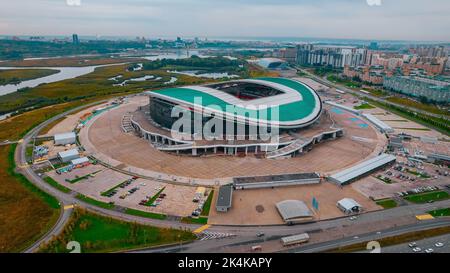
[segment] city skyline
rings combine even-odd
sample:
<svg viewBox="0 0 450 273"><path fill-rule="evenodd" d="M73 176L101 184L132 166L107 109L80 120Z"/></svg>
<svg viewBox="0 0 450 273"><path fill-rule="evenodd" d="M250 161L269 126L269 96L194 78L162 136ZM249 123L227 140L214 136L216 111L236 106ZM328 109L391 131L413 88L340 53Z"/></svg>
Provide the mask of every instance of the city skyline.
<svg viewBox="0 0 450 273"><path fill-rule="evenodd" d="M126 3L115 0L110 1L100 0L52 0L34 1L20 0L3 4L3 10L9 12L0 16L0 35L70 35L75 32L81 35L166 37L175 36L196 37L311 37L335 39L432 41L449 42L448 32L450 3L443 0L421 1L414 0L380 1L381 5L376 5L377 1L353 0L325 1L302 1L284 0L280 1L264 0L226 1L186 0L151 1L133 0ZM23 9L24 3L30 8Z"/></svg>

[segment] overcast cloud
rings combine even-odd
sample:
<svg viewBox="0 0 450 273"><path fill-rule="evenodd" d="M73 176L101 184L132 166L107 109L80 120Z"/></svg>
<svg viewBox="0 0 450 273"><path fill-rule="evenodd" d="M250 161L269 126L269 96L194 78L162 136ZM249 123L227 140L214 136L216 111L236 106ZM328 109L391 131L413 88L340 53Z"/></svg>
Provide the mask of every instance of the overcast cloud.
<svg viewBox="0 0 450 273"><path fill-rule="evenodd" d="M406 40L450 41L450 0L381 0L381 6L369 6L365 0L209 0L81 0L81 6L67 5L79 0L18 0L10 1L2 0L0 11L0 34L7 35L68 35L75 33L82 35L99 35L161 37L187 36L210 37L238 36L247 37L307 37Z"/></svg>

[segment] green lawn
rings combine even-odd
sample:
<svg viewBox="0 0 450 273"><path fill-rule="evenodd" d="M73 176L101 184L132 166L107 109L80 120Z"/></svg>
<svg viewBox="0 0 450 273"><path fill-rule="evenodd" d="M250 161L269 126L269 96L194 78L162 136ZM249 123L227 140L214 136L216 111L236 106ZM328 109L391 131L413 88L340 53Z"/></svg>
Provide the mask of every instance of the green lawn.
<svg viewBox="0 0 450 273"><path fill-rule="evenodd" d="M61 191L61 192L68 193L72 191L68 188L60 184L52 178L50 177L45 177L43 180L53 187Z"/></svg>
<svg viewBox="0 0 450 273"><path fill-rule="evenodd" d="M381 200L377 200L376 203L377 205L381 206L385 209L393 208L397 206L397 204L395 200L389 199L383 199Z"/></svg>
<svg viewBox="0 0 450 273"><path fill-rule="evenodd" d="M154 213L137 210L128 208L125 211L125 213L132 215L137 216L148 218L155 219L163 220L167 218L167 215L163 214Z"/></svg>
<svg viewBox="0 0 450 273"><path fill-rule="evenodd" d="M114 204L107 203L97 200L91 198L81 194L77 194L76 197L78 199L85 202L90 204L93 205L107 209L112 209L114 208Z"/></svg>
<svg viewBox="0 0 450 273"><path fill-rule="evenodd" d="M196 238L194 234L187 231L171 229L166 229L142 225L135 223L126 222L98 215L84 211L76 210L73 216L63 232L51 242L41 248L40 252L57 252L55 253L67 252L66 247L67 242L72 241L76 241L80 243L81 247L81 252L85 253L102 252L109 252L168 244L191 241Z"/></svg>
<svg viewBox="0 0 450 273"><path fill-rule="evenodd" d="M413 203L425 203L431 201L435 201L444 200L449 198L449 194L447 192L443 191L437 191L433 192L423 193L411 195L404 197L404 199Z"/></svg>
<svg viewBox="0 0 450 273"><path fill-rule="evenodd" d="M442 208L444 209L433 210L428 212L428 213L434 217L450 216L450 208Z"/></svg>
<svg viewBox="0 0 450 273"><path fill-rule="evenodd" d="M113 191L119 187L127 181L123 181L125 182L122 182L112 188L107 190L107 191L101 193L101 196L106 196Z"/></svg>
<svg viewBox="0 0 450 273"><path fill-rule="evenodd" d="M201 225L207 224L208 218L209 217L202 217L202 216L198 218L184 217L181 220L182 223L195 224L203 224Z"/></svg>
<svg viewBox="0 0 450 273"><path fill-rule="evenodd" d="M423 125L434 129L448 136L450 135L450 126L447 120L441 118L433 117L426 115L417 113L407 107L399 107L390 105L372 100L369 98L363 98L368 101L372 104L395 114L399 116L418 123Z"/></svg>
<svg viewBox="0 0 450 273"><path fill-rule="evenodd" d="M76 183L82 180L87 179L92 176L102 171L100 170L95 172L79 177L76 178L71 180L68 180L66 181L72 184Z"/></svg>
<svg viewBox="0 0 450 273"><path fill-rule="evenodd" d="M375 107L367 103L363 103L365 104L362 104L358 106L357 106L353 108L357 110L370 109L374 109Z"/></svg>
<svg viewBox="0 0 450 273"><path fill-rule="evenodd" d="M392 184L393 182L390 178L382 176L383 175L377 175L376 178L382 181L387 184Z"/></svg>
<svg viewBox="0 0 450 273"><path fill-rule="evenodd" d="M153 197L149 199L147 203L144 205L148 206L151 206L156 200L157 198L158 200L159 195L164 191L165 187L164 187L156 193Z"/></svg>
<svg viewBox="0 0 450 273"><path fill-rule="evenodd" d="M207 199L203 207L201 214L201 216L208 216L209 214L209 212L211 207L212 199L214 194L214 190L212 190L209 194Z"/></svg>

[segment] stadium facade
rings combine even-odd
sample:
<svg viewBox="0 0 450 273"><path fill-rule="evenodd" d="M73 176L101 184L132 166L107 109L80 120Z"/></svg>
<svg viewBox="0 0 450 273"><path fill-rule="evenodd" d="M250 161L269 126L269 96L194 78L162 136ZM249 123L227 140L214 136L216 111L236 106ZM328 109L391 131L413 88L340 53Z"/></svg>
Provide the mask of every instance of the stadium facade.
<svg viewBox="0 0 450 273"><path fill-rule="evenodd" d="M208 153L236 155L252 153L262 153L270 157L284 156L303 151L304 146L315 144L323 140L336 138L343 135L342 129L336 128L329 128L309 139L286 139L281 136L287 133L306 129L317 124L324 112L321 100L316 92L305 84L294 80L282 78L259 78L236 80L198 86L190 86L175 88L170 88L146 92L149 98L149 105L141 107L141 114L132 115L131 123L136 131L160 150L179 153L185 153L196 155Z"/></svg>

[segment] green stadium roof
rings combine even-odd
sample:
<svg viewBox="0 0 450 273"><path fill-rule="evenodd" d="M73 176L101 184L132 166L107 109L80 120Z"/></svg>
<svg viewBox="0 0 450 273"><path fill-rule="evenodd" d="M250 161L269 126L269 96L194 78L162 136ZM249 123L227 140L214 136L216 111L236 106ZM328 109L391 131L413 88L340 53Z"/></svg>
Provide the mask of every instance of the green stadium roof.
<svg viewBox="0 0 450 273"><path fill-rule="evenodd" d="M175 88L170 88L146 92L148 95L190 107L201 107L203 111L220 112L225 115L232 116L236 116L238 120L242 121L246 120L252 122L258 121L262 123L266 123L279 122L279 127L301 127L306 126L318 119L322 110L322 105L319 97L313 89L302 83L294 80L282 78L258 78L254 79L230 81L230 83L235 82L248 82L265 86L269 86L282 92L282 94L273 96L244 101L222 91L206 86L190 86ZM278 118L272 112L277 106L279 110Z"/></svg>

